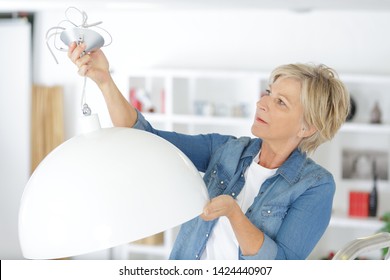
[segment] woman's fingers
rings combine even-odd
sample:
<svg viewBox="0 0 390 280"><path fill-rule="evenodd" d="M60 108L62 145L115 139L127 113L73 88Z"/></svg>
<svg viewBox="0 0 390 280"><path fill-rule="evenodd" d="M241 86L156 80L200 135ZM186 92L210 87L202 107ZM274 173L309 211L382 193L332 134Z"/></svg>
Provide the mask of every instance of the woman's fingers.
<svg viewBox="0 0 390 280"><path fill-rule="evenodd" d="M86 47L84 43L77 45L74 41L69 47L68 54L68 56L74 64L77 60L81 58L80 57L84 56L85 49Z"/></svg>
<svg viewBox="0 0 390 280"><path fill-rule="evenodd" d="M88 54L85 55L76 60L75 63L78 68L82 67L83 65L87 65L91 63L92 61L91 56Z"/></svg>
<svg viewBox="0 0 390 280"><path fill-rule="evenodd" d="M78 45L74 42L70 44L68 52L68 56L75 65L79 68L78 70L78 74L82 76L85 76L89 68L89 64L90 64L92 60L90 55L88 54L84 54L85 48L85 44L82 44Z"/></svg>
<svg viewBox="0 0 390 280"><path fill-rule="evenodd" d="M86 76L88 69L89 71L89 66L87 65L81 65L83 66L79 67L78 74L81 76Z"/></svg>
<svg viewBox="0 0 390 280"><path fill-rule="evenodd" d="M206 221L212 220L221 216L226 216L231 212L232 206L235 203L233 198L227 195L221 195L211 200L204 208L203 214L201 216L204 220L208 220Z"/></svg>
<svg viewBox="0 0 390 280"><path fill-rule="evenodd" d="M72 42L69 47L68 50L68 57L71 58L72 54L77 46L78 45L74 42Z"/></svg>

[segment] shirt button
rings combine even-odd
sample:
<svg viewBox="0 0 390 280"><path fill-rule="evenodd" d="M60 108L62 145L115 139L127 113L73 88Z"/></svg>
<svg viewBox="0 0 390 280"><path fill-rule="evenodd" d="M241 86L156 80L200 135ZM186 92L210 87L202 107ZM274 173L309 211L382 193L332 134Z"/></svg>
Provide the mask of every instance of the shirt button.
<svg viewBox="0 0 390 280"><path fill-rule="evenodd" d="M224 183L223 179L222 181L221 179L220 184L223 185Z"/></svg>
<svg viewBox="0 0 390 280"><path fill-rule="evenodd" d="M216 170L212 170L214 171L211 173L216 174Z"/></svg>
<svg viewBox="0 0 390 280"><path fill-rule="evenodd" d="M206 234L206 237L210 236L208 235L210 234Z"/></svg>
<svg viewBox="0 0 390 280"><path fill-rule="evenodd" d="M196 258L198 258L198 255L195 255Z"/></svg>
<svg viewBox="0 0 390 280"><path fill-rule="evenodd" d="M235 195L234 191L232 194L233 198Z"/></svg>
<svg viewBox="0 0 390 280"><path fill-rule="evenodd" d="M244 177L244 174L241 174L241 177Z"/></svg>
<svg viewBox="0 0 390 280"><path fill-rule="evenodd" d="M270 214L271 212L271 210L268 210L267 213Z"/></svg>

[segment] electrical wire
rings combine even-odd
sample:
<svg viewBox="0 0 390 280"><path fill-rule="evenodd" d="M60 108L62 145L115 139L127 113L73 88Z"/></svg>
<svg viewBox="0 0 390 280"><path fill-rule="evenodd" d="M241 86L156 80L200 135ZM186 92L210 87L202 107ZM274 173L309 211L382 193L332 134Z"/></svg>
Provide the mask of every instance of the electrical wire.
<svg viewBox="0 0 390 280"><path fill-rule="evenodd" d="M94 23L88 23L88 17L87 13L75 7L71 6L66 9L65 14L66 19L61 21L55 26L50 28L46 33L46 44L48 48L56 63L58 64L58 61L51 47L50 46L49 41L53 38L53 42L54 48L60 51L67 51L68 49L57 45L57 41L58 35L67 30L67 28L60 25L66 24L70 24L72 28L82 28L86 29L91 28L96 28L101 30L108 34L109 38L109 43L104 44L103 47L109 46L112 42L112 37L110 33L106 30L98 25L102 24L102 20ZM81 108L83 115L87 116L91 115L91 110L86 101L86 83L88 77L84 76L84 80L81 99ZM73 20L70 19L72 15L69 12L73 10L77 12L81 15L81 19L78 24ZM76 42L79 44L83 42L81 39ZM81 54L82 57L85 53ZM108 42L105 39L104 42Z"/></svg>
<svg viewBox="0 0 390 280"><path fill-rule="evenodd" d="M66 51L69 49L59 46L58 45L58 40L57 36L68 28L60 25L65 24L70 24L72 28L85 28L83 29L94 28L99 29L108 35L109 40L104 40L104 42L109 42L105 44L104 43L103 47L109 46L112 42L112 37L110 33L106 30L98 25L102 24L104 22L100 21L90 24L86 21L88 21L88 16L86 12L82 11L75 7L68 7L65 12L65 20L61 20L56 26L50 28L46 33L46 43L49 50L58 65L58 61L54 53L51 48L49 43L50 39L54 37L53 45L57 50L62 51ZM79 24L76 23L70 19L70 10L74 10L82 16L81 21ZM101 35L103 34L98 33Z"/></svg>

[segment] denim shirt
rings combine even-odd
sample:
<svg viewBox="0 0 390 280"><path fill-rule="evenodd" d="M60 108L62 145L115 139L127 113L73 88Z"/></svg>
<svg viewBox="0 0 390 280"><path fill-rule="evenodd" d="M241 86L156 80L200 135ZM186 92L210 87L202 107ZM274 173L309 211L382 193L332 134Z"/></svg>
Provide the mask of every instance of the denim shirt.
<svg viewBox="0 0 390 280"><path fill-rule="evenodd" d="M306 259L327 228L331 215L335 184L333 177L329 172L309 158L303 153L296 149L291 154L287 160L278 168L277 172L263 183L254 201L245 214L248 219L259 229L264 233L264 241L261 247L255 255L246 256L238 249L237 258L246 260L265 259ZM245 181L244 174L253 159L259 151L262 143L261 139L246 137L239 138L217 134L188 135L171 132L156 130L145 119L142 114L138 112L138 119L133 128L145 130L160 136L173 144L185 153L194 164L200 172L204 172L204 180L211 198L224 194L236 198L244 186ZM181 225L169 259L200 259L211 232L218 219L209 222L197 217Z"/></svg>

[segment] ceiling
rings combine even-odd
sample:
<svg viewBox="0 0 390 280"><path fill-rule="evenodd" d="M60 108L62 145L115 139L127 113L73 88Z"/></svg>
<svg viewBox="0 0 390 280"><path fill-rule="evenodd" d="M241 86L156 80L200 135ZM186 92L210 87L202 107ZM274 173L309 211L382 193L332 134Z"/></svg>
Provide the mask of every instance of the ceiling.
<svg viewBox="0 0 390 280"><path fill-rule="evenodd" d="M5 1L1 0L0 10L6 10L10 11L15 10L25 10L62 9L66 6L87 6L91 5L91 8L113 8L134 10L171 9L252 9L284 9L300 11L316 10L378 10L376 11L390 10L390 0L76 0L7 0Z"/></svg>

